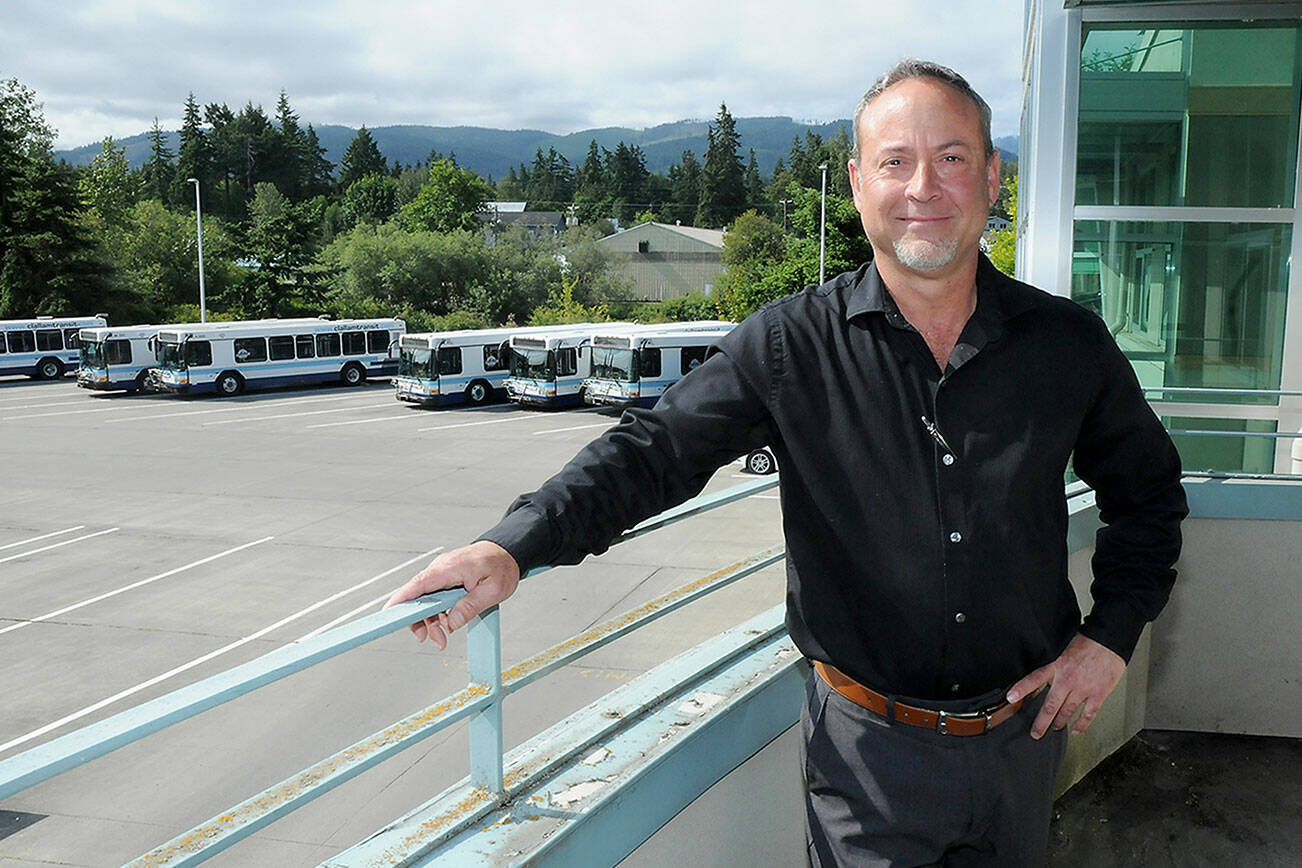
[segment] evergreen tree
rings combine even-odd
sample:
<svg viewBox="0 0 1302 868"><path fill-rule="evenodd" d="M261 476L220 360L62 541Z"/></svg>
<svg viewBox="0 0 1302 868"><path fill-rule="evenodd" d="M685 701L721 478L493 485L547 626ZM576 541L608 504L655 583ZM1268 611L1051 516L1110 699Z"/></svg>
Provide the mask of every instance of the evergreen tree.
<svg viewBox="0 0 1302 868"><path fill-rule="evenodd" d="M579 222L583 224L592 223L610 215L610 186L606 171L606 165L610 158L609 152L599 147L595 139L590 141L586 158L576 177L576 189L574 195L575 213Z"/></svg>
<svg viewBox="0 0 1302 868"><path fill-rule="evenodd" d="M631 222L636 214L647 207L646 185L650 175L645 166L645 157L638 146L629 147L621 140L613 153L608 154L606 173L615 216L622 222Z"/></svg>
<svg viewBox="0 0 1302 868"><path fill-rule="evenodd" d="M281 90L276 109L277 134L273 139L272 163L268 178L286 195L294 202L304 198L308 187L309 173L309 157L305 133L299 125L299 119L290 106L286 92Z"/></svg>
<svg viewBox="0 0 1302 868"><path fill-rule="evenodd" d="M143 185L141 193L144 197L156 199L166 205L172 201L172 184L176 168L172 161L174 156L167 146L166 135L159 125L156 116L150 134L150 156L142 168L143 176Z"/></svg>
<svg viewBox="0 0 1302 868"><path fill-rule="evenodd" d="M170 201L181 204L188 209L193 207L194 197L188 178L198 179L204 201L208 201L213 191L213 175L211 149L206 134L201 126L202 118L198 104L192 91L187 98L180 132L176 167L172 179Z"/></svg>
<svg viewBox="0 0 1302 868"><path fill-rule="evenodd" d="M749 151L749 157L744 174L744 181L748 209L758 210L767 206L768 201L758 167L755 151L752 147Z"/></svg>
<svg viewBox="0 0 1302 868"><path fill-rule="evenodd" d="M369 130L363 124L341 158L341 171L339 181L340 189L345 190L353 183L369 174L386 174L389 166Z"/></svg>
<svg viewBox="0 0 1302 868"><path fill-rule="evenodd" d="M318 137L313 126L309 124L303 140L305 167L305 195L309 198L329 194L333 187L334 164L325 157L326 149L320 145Z"/></svg>
<svg viewBox="0 0 1302 868"><path fill-rule="evenodd" d="M737 151L741 140L725 104L721 104L719 112L707 133L708 145L702 177L702 191L696 221L697 226L724 227L745 210L746 196L742 163Z"/></svg>
<svg viewBox="0 0 1302 868"><path fill-rule="evenodd" d="M701 195L702 168L691 149L683 151L680 162L671 166L668 171L668 180L670 187L671 216L676 220L681 220L689 224L693 222Z"/></svg>

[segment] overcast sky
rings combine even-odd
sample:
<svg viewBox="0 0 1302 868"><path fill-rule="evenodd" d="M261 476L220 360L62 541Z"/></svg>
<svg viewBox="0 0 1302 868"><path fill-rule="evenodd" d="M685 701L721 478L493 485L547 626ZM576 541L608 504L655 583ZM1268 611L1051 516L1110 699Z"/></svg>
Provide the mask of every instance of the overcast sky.
<svg viewBox="0 0 1302 868"><path fill-rule="evenodd" d="M686 118L711 118L723 100L734 116L784 115L819 122L847 116L873 77L904 55L934 59L960 70L994 107L994 136L1016 134L1019 114L1023 0L807 0L803 2L678 0L644 2L388 0L293 2L258 0L166 2L162 0L5 0L0 36L0 78L15 78L36 92L61 149L147 131L156 116L165 129L177 129L186 95L192 90L201 105L222 101L237 110L250 100L272 115L281 89L304 122L374 127L397 124L466 125L566 133L599 126L645 127Z"/></svg>

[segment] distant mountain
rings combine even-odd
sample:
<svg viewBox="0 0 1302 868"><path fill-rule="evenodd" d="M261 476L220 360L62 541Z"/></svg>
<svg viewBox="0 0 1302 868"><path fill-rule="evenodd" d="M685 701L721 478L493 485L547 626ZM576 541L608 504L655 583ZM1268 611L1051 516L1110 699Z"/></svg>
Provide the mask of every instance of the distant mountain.
<svg viewBox="0 0 1302 868"><path fill-rule="evenodd" d="M563 136L536 130L502 130L474 127L441 127L408 125L368 128L386 159L408 165L425 161L432 150L456 155L457 163L486 177L501 179L511 167L532 166L536 151L554 148L577 168L585 160L590 141L595 139L599 146L612 150L621 142L642 147L648 170L661 173L680 160L683 150L692 150L703 163L707 142L708 120L684 120L644 129L611 127L585 130ZM741 141L741 154L744 162L753 147L761 172L768 176L779 158L786 160L793 140L810 131L828 139L835 135L838 127L850 125L847 118L820 124L799 122L787 117L735 118ZM314 127L328 159L337 166L357 130L339 124ZM147 132L116 141L125 151L129 164L136 169L148 159L150 146ZM75 165L88 164L102 149L99 143L57 152L57 156ZM1009 135L995 140L1004 161L1017 160L1018 137ZM168 147L175 153L179 142L176 132L167 132Z"/></svg>
<svg viewBox="0 0 1302 868"><path fill-rule="evenodd" d="M457 163L486 177L501 179L511 167L531 166L538 149L554 148L577 168L585 160L590 141L595 139L599 146L612 150L621 142L642 147L649 171L662 172L681 159L682 152L690 148L702 162L707 148L707 120L685 120L645 129L610 127L559 135L536 130L501 130L476 127L391 126L368 128L386 159L408 165L425 161L432 150L456 155ZM747 160L752 147L762 172L768 175L779 158L787 158L794 137L803 139L806 130L830 139L842 124L848 128L849 120L837 120L821 124L801 123L786 117L735 118L741 139L742 159ZM356 133L356 129L338 125L314 126L328 159L337 165ZM116 141L133 168L143 165L150 153L149 135L145 133ZM57 156L75 165L86 165L100 152L101 144L97 143L57 152ZM175 153L178 145L177 133L167 132L168 147Z"/></svg>

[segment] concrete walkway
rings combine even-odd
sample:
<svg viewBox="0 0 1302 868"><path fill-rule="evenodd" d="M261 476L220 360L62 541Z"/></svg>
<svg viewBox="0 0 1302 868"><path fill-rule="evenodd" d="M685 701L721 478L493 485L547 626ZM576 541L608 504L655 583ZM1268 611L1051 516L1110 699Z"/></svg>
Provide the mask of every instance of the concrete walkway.
<svg viewBox="0 0 1302 868"><path fill-rule="evenodd" d="M1049 865L1053 868L1128 868L1132 866L1245 866L1302 866L1302 739L1145 730L1101 764L1057 802L1051 834Z"/></svg>

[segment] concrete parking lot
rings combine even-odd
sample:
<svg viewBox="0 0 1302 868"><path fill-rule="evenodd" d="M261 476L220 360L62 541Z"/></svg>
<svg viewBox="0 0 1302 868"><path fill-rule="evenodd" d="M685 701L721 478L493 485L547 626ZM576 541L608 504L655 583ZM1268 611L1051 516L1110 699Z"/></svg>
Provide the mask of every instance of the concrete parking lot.
<svg viewBox="0 0 1302 868"><path fill-rule="evenodd" d="M321 628L370 611L438 551L457 546L493 524L516 495L539 485L579 448L618 421L609 411L545 412L498 405L475 409L423 410L397 404L386 380L365 385L256 392L229 399L86 393L68 379L46 383L0 378L0 640L0 759L268 652ZM119 865L316 761L466 685L463 634L443 653L413 642L405 630L258 691L0 802L0 865ZM616 548L603 557L530 579L503 608L503 660L507 666L655 596L781 541L777 495L767 493ZM314 865L454 783L468 772L465 732L457 726L394 758L213 859L215 865ZM505 704L508 748L649 667L783 600L781 566L750 577L527 688ZM739 463L719 470L710 491L743 481Z"/></svg>

